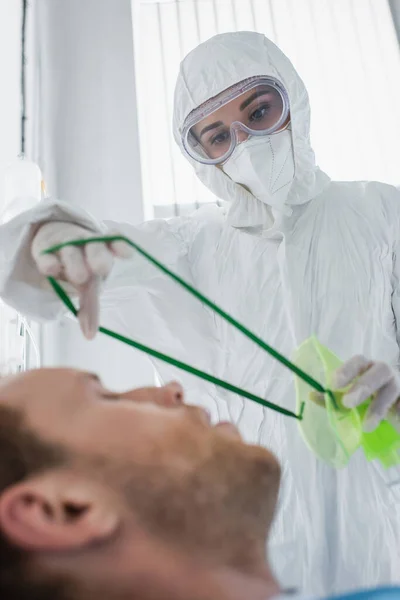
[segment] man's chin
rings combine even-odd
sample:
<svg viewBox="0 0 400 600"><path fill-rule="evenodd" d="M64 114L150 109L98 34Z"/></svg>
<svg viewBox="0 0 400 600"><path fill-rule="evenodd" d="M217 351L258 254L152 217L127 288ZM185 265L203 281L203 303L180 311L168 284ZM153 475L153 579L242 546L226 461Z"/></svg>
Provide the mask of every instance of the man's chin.
<svg viewBox="0 0 400 600"><path fill-rule="evenodd" d="M224 421L218 423L214 426L214 430L218 435L227 440L239 442L241 447L235 451L243 452L243 454L248 456L248 458L253 457L254 460L261 463L265 462L265 466L269 472L274 472L278 480L280 479L280 466L278 461L274 454L264 447L258 445L245 443L238 428L230 422Z"/></svg>
<svg viewBox="0 0 400 600"><path fill-rule="evenodd" d="M218 422L214 427L215 431L220 435L228 437L235 440L242 441L242 436L239 430L235 425L230 422L226 421Z"/></svg>

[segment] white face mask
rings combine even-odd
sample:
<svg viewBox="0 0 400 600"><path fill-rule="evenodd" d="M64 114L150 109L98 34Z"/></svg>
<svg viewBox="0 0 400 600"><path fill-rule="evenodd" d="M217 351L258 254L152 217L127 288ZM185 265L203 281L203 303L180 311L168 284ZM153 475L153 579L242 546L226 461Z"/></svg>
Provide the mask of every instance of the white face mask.
<svg viewBox="0 0 400 600"><path fill-rule="evenodd" d="M251 137L237 147L232 155L222 167L223 171L234 181L246 187L256 198L272 207L281 208L285 204L295 173L295 167L291 131L288 129L270 136Z"/></svg>

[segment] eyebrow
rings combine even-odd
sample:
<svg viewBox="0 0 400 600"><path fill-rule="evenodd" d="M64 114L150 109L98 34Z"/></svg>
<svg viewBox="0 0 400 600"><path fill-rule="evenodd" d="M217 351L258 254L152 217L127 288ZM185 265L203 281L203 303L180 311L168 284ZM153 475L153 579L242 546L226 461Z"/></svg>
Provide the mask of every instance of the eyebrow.
<svg viewBox="0 0 400 600"><path fill-rule="evenodd" d="M222 121L218 121L208 125L201 130L199 137L200 140L201 138L206 132L216 128L224 124L223 123Z"/></svg>
<svg viewBox="0 0 400 600"><path fill-rule="evenodd" d="M91 373L89 370L86 374L85 372L86 377L88 377L90 379L94 379L96 381L100 381L100 377L95 373Z"/></svg>
<svg viewBox="0 0 400 600"><path fill-rule="evenodd" d="M258 97L263 96L267 94L271 94L271 90L265 89L263 90L258 90L255 92L245 100L244 100L242 104L240 105L239 110L242 111L248 106Z"/></svg>

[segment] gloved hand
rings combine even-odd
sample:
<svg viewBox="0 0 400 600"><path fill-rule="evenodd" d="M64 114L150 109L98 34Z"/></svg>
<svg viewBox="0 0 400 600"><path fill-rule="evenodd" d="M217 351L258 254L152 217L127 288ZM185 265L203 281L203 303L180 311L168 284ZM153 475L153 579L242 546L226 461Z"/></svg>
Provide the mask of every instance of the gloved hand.
<svg viewBox="0 0 400 600"><path fill-rule="evenodd" d="M31 249L32 256L41 274L63 280L73 286L79 296L79 321L81 329L87 339L94 338L99 325L99 290L102 279L106 278L112 269L114 256L122 258L129 258L132 254L132 249L126 243L119 241L108 244L102 243L92 243L79 247L70 246L63 248L56 254L42 254L42 252L52 246L77 239L84 239L96 236L94 232L75 224L65 222L56 221L46 223L40 226L33 239Z"/></svg>
<svg viewBox="0 0 400 600"><path fill-rule="evenodd" d="M400 419L400 374L386 363L370 361L362 356L355 356L343 364L335 373L333 379L333 389L339 389L349 386L356 378L358 379L343 398L343 404L348 408L354 408L361 404L370 397L374 396L368 409L363 422L363 429L367 432L373 431L383 419L388 419L399 431Z"/></svg>

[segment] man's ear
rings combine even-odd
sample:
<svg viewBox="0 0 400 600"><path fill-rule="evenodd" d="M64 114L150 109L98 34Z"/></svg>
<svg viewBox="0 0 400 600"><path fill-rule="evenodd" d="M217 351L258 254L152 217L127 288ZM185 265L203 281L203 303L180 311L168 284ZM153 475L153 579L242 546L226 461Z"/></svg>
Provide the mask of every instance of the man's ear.
<svg viewBox="0 0 400 600"><path fill-rule="evenodd" d="M13 544L23 549L32 551L71 550L85 547L95 542L104 541L113 534L120 523L116 505L112 501L106 487L89 483L83 476L64 471L50 471L8 488L0 496L0 528Z"/></svg>

